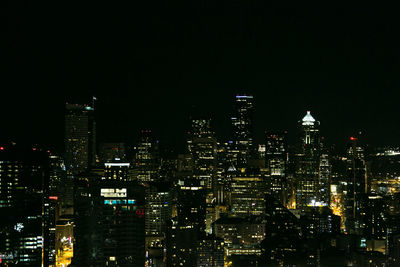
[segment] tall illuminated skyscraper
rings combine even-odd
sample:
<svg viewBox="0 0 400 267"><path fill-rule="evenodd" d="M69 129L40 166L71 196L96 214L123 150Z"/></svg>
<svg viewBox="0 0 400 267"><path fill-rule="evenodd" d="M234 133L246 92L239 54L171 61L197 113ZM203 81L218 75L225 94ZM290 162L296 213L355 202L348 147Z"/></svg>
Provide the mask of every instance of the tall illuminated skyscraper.
<svg viewBox="0 0 400 267"><path fill-rule="evenodd" d="M216 220L214 196L217 194L216 189L216 183L217 155L217 143L211 128L211 119L200 116L191 118L191 130L189 131L188 146L189 151L192 156L193 164L193 178L205 184L206 201L207 205L206 210L206 231L210 233L211 231L211 224Z"/></svg>
<svg viewBox="0 0 400 267"><path fill-rule="evenodd" d="M346 193L344 197L345 219L345 225L347 232L360 234L365 226L360 225L360 213L362 212L360 208L362 196L368 193L368 184L366 166L365 158L364 153L364 149L360 146L356 137L351 137L350 139L349 146L347 152L347 157L346 168L347 174L346 189Z"/></svg>
<svg viewBox="0 0 400 267"><path fill-rule="evenodd" d="M233 138L238 152L237 167L245 167L249 159L253 152L253 115L254 111L253 96L249 95L237 95L235 98L235 115L231 118L232 122L233 130Z"/></svg>
<svg viewBox="0 0 400 267"><path fill-rule="evenodd" d="M319 181L320 147L319 127L320 123L314 119L309 110L300 122L300 137L298 144L296 155L296 171L295 176L297 188L296 208L303 209L310 205L321 202L318 198L319 192Z"/></svg>
<svg viewBox="0 0 400 267"><path fill-rule="evenodd" d="M147 182L151 182L158 181L159 179L160 158L159 155L159 141L155 139L153 135L151 130L142 130L141 133L139 142L136 148L135 165L136 174L135 175L138 181Z"/></svg>
<svg viewBox="0 0 400 267"><path fill-rule="evenodd" d="M288 156L288 152L287 141L286 137L287 133L285 130L281 132L266 132L265 158L266 166L268 170L267 177L270 192L282 205L286 206L287 198L287 184L286 177Z"/></svg>
<svg viewBox="0 0 400 267"><path fill-rule="evenodd" d="M217 143L213 133L211 129L211 120L203 118L191 118L192 125L188 140L188 150L192 156L194 169L193 172L194 178L204 181L207 190L212 190L214 183L214 178L216 169Z"/></svg>
<svg viewBox="0 0 400 267"><path fill-rule="evenodd" d="M72 174L76 174L85 171L90 166L95 164L96 148L96 124L94 118L94 108L87 105L74 104L70 104L66 103L65 126L65 158L67 171Z"/></svg>

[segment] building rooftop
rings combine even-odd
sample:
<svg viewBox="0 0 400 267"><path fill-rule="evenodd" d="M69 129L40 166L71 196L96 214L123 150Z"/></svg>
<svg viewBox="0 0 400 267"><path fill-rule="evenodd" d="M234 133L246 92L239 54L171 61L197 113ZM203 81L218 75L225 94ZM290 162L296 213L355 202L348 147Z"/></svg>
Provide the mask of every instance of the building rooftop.
<svg viewBox="0 0 400 267"><path fill-rule="evenodd" d="M314 125L315 120L312 116L310 112L311 111L307 111L307 114L303 117L302 121L302 125Z"/></svg>

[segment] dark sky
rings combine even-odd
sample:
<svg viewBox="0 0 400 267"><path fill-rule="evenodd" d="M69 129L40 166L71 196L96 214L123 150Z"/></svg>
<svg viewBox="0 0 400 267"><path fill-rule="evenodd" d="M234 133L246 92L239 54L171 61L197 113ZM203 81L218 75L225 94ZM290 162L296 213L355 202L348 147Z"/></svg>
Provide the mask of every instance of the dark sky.
<svg viewBox="0 0 400 267"><path fill-rule="evenodd" d="M342 9L278 8L253 1L140 1L126 1L132 4L110 3L103 5L96 2L77 5L58 1L45 3L10 1L4 4L1 12L8 21L2 34L1 87L1 114L0 143L11 139L49 145L61 150L63 146L63 110L65 102L89 102L91 94L97 96L98 136L100 141L116 141L135 142L140 128L152 128L163 142L172 146L183 147L189 113L192 105L214 115L216 132L221 139L229 137L229 117L232 111L234 94L244 92L255 94L256 109L256 129L259 142L265 129L288 129L292 134L298 122L309 108L316 119L320 120L323 134L332 143L343 144L354 131L363 130L367 142L375 145L400 144L399 107L399 16L392 12L375 8Z"/></svg>

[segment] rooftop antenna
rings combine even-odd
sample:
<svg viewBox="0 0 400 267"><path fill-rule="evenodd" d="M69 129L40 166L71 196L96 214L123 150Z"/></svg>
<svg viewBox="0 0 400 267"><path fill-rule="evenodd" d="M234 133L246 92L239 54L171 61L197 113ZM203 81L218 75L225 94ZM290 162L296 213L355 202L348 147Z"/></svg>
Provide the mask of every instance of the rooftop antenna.
<svg viewBox="0 0 400 267"><path fill-rule="evenodd" d="M94 96L92 96L92 107L94 111L95 105L95 100L96 100L98 99Z"/></svg>

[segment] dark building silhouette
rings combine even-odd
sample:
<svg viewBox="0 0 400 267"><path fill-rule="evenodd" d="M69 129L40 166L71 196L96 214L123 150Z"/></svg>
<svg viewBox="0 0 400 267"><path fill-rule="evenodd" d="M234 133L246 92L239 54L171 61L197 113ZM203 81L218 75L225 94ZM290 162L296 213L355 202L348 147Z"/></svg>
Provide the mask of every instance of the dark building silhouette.
<svg viewBox="0 0 400 267"><path fill-rule="evenodd" d="M30 148L13 145L14 146L1 147L0 154L0 254L5 256L1 260L10 266L48 266L55 263L55 217L54 202L49 197L50 165L49 153L41 151L39 148Z"/></svg>
<svg viewBox="0 0 400 267"><path fill-rule="evenodd" d="M86 175L81 175L77 178L75 192L75 204L74 213L75 227L74 234L75 238L74 255L73 262L74 266L143 266L145 261L145 197L144 188L134 182L115 180L101 180L100 178L89 173Z"/></svg>
<svg viewBox="0 0 400 267"><path fill-rule="evenodd" d="M73 104L66 103L65 124L65 160L67 171L73 174L77 174L86 170L89 166L93 166L96 161L96 125L94 117L94 108L87 105Z"/></svg>

